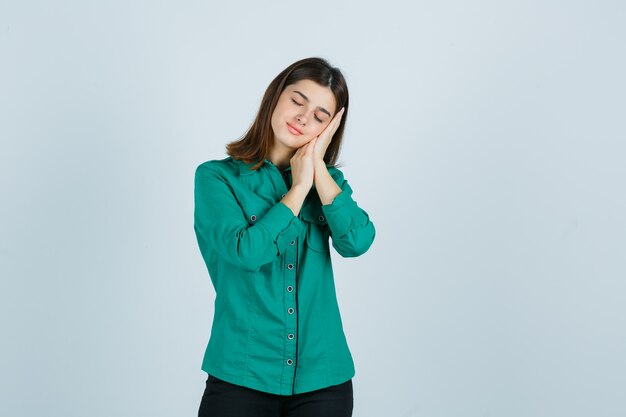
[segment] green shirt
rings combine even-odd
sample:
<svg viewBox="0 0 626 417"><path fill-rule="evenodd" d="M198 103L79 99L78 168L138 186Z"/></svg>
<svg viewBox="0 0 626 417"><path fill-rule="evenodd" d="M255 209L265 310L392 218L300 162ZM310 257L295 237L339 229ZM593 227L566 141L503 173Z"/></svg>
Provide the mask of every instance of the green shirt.
<svg viewBox="0 0 626 417"><path fill-rule="evenodd" d="M355 373L354 364L343 330L335 289L329 242L330 237L334 249L343 257L356 257L366 252L374 240L375 228L367 213L352 199L352 189L339 169L326 164L331 175L342 190L329 205L322 205L314 185L306 198L298 217L281 200L291 187L291 168L282 171L266 158L258 171L248 170L252 165L229 157L224 159L207 161L197 166L194 183L194 228L200 250L216 293L213 324L201 369L227 382L274 394L291 395L336 385L351 379Z"/></svg>

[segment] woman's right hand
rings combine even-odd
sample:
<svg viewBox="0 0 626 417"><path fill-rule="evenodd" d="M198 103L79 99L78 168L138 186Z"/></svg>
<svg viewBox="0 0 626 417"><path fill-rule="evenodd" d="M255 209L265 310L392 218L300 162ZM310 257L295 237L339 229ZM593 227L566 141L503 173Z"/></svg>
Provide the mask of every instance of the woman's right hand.
<svg viewBox="0 0 626 417"><path fill-rule="evenodd" d="M295 216L298 216L304 201L310 190L313 184L314 178L314 149L317 138L315 138L299 148L291 158L290 161L292 176L292 186L288 192L281 201L292 210Z"/></svg>
<svg viewBox="0 0 626 417"><path fill-rule="evenodd" d="M314 162L313 158L314 154L314 150L317 138L315 138L299 148L291 158L290 160L292 175L292 187L301 187L308 192L312 187L314 179Z"/></svg>

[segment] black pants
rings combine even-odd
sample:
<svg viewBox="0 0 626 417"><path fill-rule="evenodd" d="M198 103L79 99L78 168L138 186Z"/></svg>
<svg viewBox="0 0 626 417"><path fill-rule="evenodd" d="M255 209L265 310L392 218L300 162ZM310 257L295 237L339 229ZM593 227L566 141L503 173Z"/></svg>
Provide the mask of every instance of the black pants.
<svg viewBox="0 0 626 417"><path fill-rule="evenodd" d="M351 379L341 384L313 391L287 396L268 393L237 385L219 379L209 374L199 409L199 417L340 417L351 417L353 409L353 388Z"/></svg>

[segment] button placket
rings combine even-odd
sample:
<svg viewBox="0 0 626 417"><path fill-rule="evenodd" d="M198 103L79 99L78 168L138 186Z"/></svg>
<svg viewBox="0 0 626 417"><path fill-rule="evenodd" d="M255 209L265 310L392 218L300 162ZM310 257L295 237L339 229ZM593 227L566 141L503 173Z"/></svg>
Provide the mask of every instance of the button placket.
<svg viewBox="0 0 626 417"><path fill-rule="evenodd" d="M289 241L289 245L285 251L285 262L283 267L285 272L285 306L286 310L285 335L286 346L284 359L286 364L291 369L288 374L294 372L292 367L295 363L297 355L297 316L296 312L297 302L297 295L295 290L296 286L297 275L296 261L297 263L297 239ZM291 376L295 379L295 373Z"/></svg>

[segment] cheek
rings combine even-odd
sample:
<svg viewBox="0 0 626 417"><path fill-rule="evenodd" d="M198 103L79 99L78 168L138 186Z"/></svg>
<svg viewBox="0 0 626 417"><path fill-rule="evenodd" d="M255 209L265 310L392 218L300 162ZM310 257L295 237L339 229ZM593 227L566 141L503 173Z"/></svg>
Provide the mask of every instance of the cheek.
<svg viewBox="0 0 626 417"><path fill-rule="evenodd" d="M328 125L329 124L322 124L324 125L319 125L316 127L314 136L318 136L320 134L325 130Z"/></svg>
<svg viewBox="0 0 626 417"><path fill-rule="evenodd" d="M279 114L284 116L284 115L289 113L290 108L289 103L288 103L285 101L280 101L277 103L276 110Z"/></svg>
<svg viewBox="0 0 626 417"><path fill-rule="evenodd" d="M278 120L281 116L282 112L281 104L279 103L278 103L273 112L271 118L272 121Z"/></svg>
<svg viewBox="0 0 626 417"><path fill-rule="evenodd" d="M283 118L283 114L280 108L277 106L274 111L271 117L271 123L273 127L277 127L280 123Z"/></svg>

